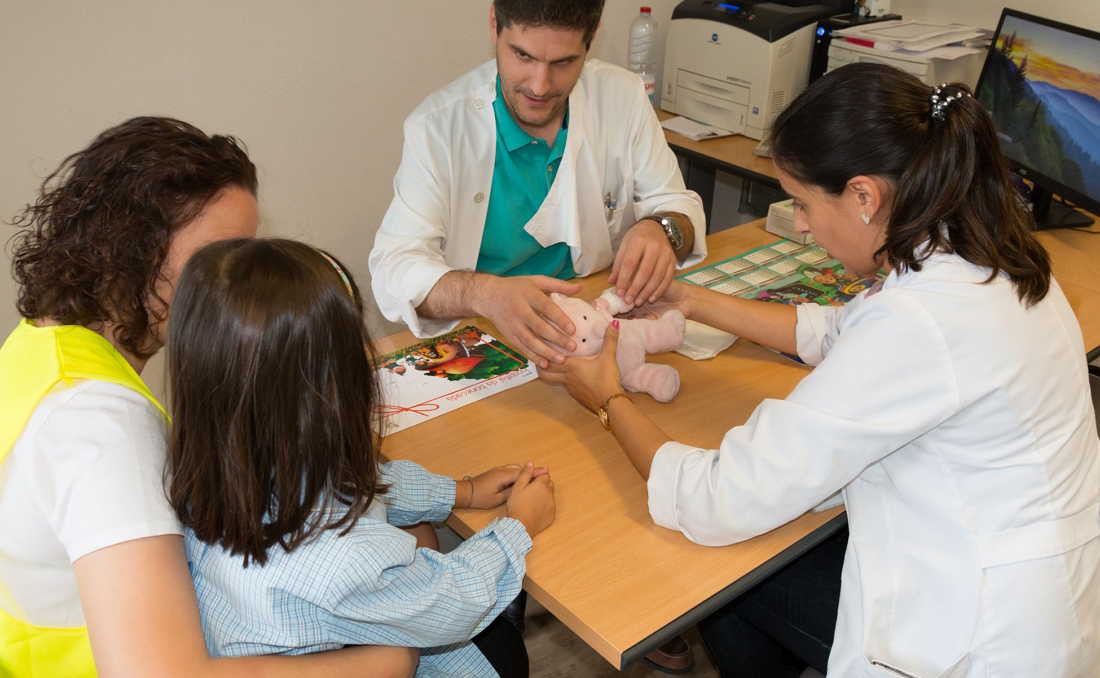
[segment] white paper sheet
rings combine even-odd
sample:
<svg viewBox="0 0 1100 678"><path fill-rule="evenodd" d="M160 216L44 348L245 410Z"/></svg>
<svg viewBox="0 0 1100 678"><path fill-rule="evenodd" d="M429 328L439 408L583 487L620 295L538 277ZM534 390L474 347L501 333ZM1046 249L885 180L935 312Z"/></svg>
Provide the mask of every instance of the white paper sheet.
<svg viewBox="0 0 1100 678"><path fill-rule="evenodd" d="M697 141L711 138L715 138L733 135L731 131L716 127L702 124L690 119L680 116L665 120L661 123L662 127L668 130L682 135Z"/></svg>

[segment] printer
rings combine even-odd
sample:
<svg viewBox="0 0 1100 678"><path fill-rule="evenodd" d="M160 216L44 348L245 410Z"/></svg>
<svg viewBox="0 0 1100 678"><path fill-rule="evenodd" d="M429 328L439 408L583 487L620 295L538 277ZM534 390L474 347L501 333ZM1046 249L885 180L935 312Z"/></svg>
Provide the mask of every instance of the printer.
<svg viewBox="0 0 1100 678"><path fill-rule="evenodd" d="M702 0L684 0L674 10L668 32L660 107L670 112L756 139L762 139L778 114L807 86L816 26L821 18L844 12L844 2L749 2Z"/></svg>

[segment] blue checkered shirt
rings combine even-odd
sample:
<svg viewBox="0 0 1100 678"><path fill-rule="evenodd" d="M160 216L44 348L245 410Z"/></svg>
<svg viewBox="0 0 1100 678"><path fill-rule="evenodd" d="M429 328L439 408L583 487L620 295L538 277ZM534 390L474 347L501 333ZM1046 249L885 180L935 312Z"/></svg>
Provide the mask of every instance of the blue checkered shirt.
<svg viewBox="0 0 1100 678"><path fill-rule="evenodd" d="M498 519L447 554L417 547L413 536L395 526L445 520L453 506L456 486L452 479L430 473L413 462L397 461L382 465L382 481L391 487L345 535L329 529L287 554L280 546L269 550L267 564L242 567L242 557L200 541L188 530L185 536L187 555L196 590L207 648L213 656L300 654L336 649L346 645L390 645L422 648L416 676L497 676L493 669L470 639L486 627L520 591L531 540L522 524L511 518Z"/></svg>

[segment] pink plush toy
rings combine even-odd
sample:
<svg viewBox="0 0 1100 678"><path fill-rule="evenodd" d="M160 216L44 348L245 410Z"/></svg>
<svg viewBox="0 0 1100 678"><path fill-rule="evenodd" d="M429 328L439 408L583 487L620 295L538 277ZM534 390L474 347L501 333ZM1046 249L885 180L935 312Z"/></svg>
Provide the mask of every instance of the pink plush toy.
<svg viewBox="0 0 1100 678"><path fill-rule="evenodd" d="M657 319L621 319L617 352L617 360L623 386L629 391L647 393L659 402L669 402L677 395L680 383L678 372L672 366L646 363L646 353L666 352L679 348L684 341L685 318L679 310L668 310ZM605 332L614 315L631 309L615 294L614 289L608 289L593 304L578 298L552 293L550 299L559 305L576 326L573 337L578 345L572 355L595 355L602 349Z"/></svg>

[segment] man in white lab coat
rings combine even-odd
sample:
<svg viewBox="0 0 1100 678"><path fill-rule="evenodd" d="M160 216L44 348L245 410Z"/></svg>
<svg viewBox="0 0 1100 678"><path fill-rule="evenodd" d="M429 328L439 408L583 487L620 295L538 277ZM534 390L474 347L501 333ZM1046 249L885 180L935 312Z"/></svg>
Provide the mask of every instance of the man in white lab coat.
<svg viewBox="0 0 1100 678"><path fill-rule="evenodd" d="M433 336L452 328L459 317L486 316L510 342L541 367L563 360L562 352L574 349L572 322L549 300L549 292L576 294L580 288L566 280L612 267L611 281L628 301L656 300L667 288L677 267L698 263L705 255L705 218L700 197L687 189L638 76L618 67L585 58L602 12L603 0L495 0L489 14L496 57L426 98L405 122L403 158L395 179L395 195L380 228L370 257L373 291L381 311L388 319L404 321L417 336Z"/></svg>

